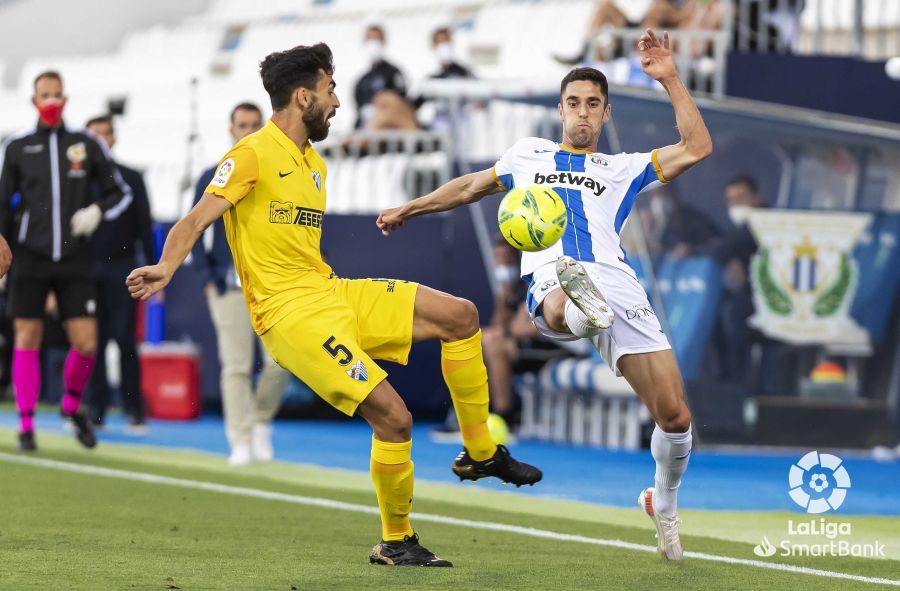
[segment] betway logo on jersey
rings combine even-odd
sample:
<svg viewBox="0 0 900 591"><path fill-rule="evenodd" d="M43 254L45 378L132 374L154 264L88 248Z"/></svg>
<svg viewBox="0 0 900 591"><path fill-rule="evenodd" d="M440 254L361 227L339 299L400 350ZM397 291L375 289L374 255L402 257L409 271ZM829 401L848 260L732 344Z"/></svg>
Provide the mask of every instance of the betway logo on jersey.
<svg viewBox="0 0 900 591"><path fill-rule="evenodd" d="M560 172L544 175L538 172L534 176L534 184L560 184L583 187L593 192L594 196L598 197L602 194L606 187L587 175L570 172Z"/></svg>

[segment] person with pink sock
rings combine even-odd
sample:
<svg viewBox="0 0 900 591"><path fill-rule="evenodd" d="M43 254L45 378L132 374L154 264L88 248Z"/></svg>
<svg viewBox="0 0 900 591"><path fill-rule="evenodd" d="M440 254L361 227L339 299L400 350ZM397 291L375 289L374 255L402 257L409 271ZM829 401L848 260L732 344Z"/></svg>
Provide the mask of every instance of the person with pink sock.
<svg viewBox="0 0 900 591"><path fill-rule="evenodd" d="M12 378L17 408L20 416L19 449L26 451L36 450L33 418L40 391L40 349L43 336L43 321L48 294L54 294L71 347L64 368L64 391L61 403L61 414L74 425L78 442L90 449L97 444L93 430L80 406L81 396L93 369L97 343L95 312L96 305L93 252L90 237L102 221L116 219L128 208L132 200L131 192L110 160L107 149L93 134L68 129L61 119L66 100L60 74L47 70L36 77L32 101L40 116L35 127L7 139L0 150L0 229L10 238L15 238L15 261L11 273L8 312L14 320L14 344ZM21 198L17 213L18 227L12 228L11 199L17 192ZM0 246L0 276L5 269L4 241ZM101 189L102 197L95 202L92 183Z"/></svg>

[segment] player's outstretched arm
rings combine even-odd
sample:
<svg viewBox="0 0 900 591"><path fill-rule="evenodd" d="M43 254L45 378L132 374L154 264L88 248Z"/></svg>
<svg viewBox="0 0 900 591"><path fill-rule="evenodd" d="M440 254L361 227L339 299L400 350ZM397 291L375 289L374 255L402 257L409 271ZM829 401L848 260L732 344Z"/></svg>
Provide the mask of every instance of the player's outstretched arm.
<svg viewBox="0 0 900 591"><path fill-rule="evenodd" d="M658 149L656 156L661 170L666 180L673 179L704 159L712 153L712 140L699 111L677 72L674 59L670 50L668 33L665 31L662 42L651 29L647 29L638 42L638 49L643 53L642 66L645 73L658 81L668 93L675 111L676 124L681 136L679 143Z"/></svg>
<svg viewBox="0 0 900 591"><path fill-rule="evenodd" d="M418 216L450 210L463 205L477 201L488 195L496 193L502 190L495 179L492 168L459 177L448 182L429 194L410 201L402 206L382 210L375 223L386 237L407 219Z"/></svg>
<svg viewBox="0 0 900 591"><path fill-rule="evenodd" d="M126 279L126 284L131 295L135 299L147 300L155 293L164 288L170 281L174 273L182 263L208 226L223 215L233 204L221 197L206 192L200 200L187 215L174 225L167 236L159 263L133 270Z"/></svg>

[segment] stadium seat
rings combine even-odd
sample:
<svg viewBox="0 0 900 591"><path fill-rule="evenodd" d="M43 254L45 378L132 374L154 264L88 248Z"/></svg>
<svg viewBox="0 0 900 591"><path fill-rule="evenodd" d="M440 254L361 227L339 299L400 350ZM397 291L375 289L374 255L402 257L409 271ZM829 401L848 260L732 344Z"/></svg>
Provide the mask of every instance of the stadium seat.
<svg viewBox="0 0 900 591"><path fill-rule="evenodd" d="M618 449L639 449L641 426L647 419L646 410L624 378L616 377L606 364L597 357L581 359L570 358L551 362L536 375L527 374L520 379L519 388L522 398L522 423L520 433L522 437Z"/></svg>

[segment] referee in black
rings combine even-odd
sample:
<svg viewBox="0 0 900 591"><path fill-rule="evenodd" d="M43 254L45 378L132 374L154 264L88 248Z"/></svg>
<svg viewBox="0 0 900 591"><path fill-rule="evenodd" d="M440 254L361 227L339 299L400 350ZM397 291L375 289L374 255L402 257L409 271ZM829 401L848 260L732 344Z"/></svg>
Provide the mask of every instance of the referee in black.
<svg viewBox="0 0 900 591"><path fill-rule="evenodd" d="M93 236L97 285L97 301L98 353L87 402L89 418L95 426L102 426L110 403L111 391L107 376L104 352L109 341L116 341L120 354L121 388L122 409L127 419L126 432L133 435L147 434L141 388L141 378L136 336L136 320L137 302L132 298L122 279L135 267L156 262L154 247L152 221L147 190L141 173L114 160L113 164L131 191L133 200L131 206L118 217L101 223ZM112 150L116 141L115 129L110 115L91 118L85 126ZM138 262L138 252L142 257L143 263Z"/></svg>
<svg viewBox="0 0 900 591"><path fill-rule="evenodd" d="M33 103L40 115L36 126L7 139L0 151L0 228L14 245L15 263L11 271L8 313L14 320L15 341L12 370L16 401L20 417L19 449L35 451L33 415L40 390L40 352L45 304L49 291L55 294L71 347L64 368L64 389L61 406L62 414L74 424L78 441L88 449L97 445L93 429L80 407L81 396L93 369L97 341L95 316L96 302L93 255L90 238L103 219L115 219L128 208L132 200L131 192L111 163L107 150L90 133L69 130L62 121L62 113L66 103L61 76L55 71L46 71L35 77ZM93 182L102 188L102 199L94 201L90 189ZM11 211L12 196L18 192L21 198L17 211Z"/></svg>

